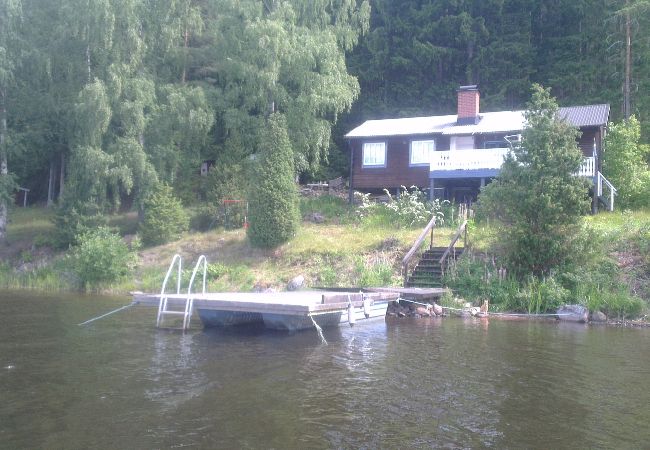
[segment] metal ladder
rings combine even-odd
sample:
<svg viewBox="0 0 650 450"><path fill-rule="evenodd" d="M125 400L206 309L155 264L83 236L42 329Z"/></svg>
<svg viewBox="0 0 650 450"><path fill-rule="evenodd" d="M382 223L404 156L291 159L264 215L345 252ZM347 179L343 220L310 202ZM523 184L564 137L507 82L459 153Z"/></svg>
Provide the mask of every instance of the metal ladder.
<svg viewBox="0 0 650 450"><path fill-rule="evenodd" d="M202 262L203 264L203 273L202 294L205 295L206 284L207 262L205 255L200 256L193 270L187 291L187 295L185 299L185 305L182 310L174 309L170 309L170 305L168 301L168 294L165 293L167 283L177 262L178 264L176 295L180 295L182 270L182 261L180 255L175 254L169 267L162 285L156 327L162 327L164 317L167 315L183 315L183 321L182 329L186 330L190 327L190 323L193 310L193 302L192 289L196 274Z"/></svg>

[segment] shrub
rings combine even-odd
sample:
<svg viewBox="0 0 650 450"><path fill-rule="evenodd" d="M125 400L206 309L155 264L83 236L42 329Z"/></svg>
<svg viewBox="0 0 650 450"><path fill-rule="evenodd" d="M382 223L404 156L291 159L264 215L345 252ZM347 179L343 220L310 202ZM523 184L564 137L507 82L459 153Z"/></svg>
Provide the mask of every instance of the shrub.
<svg viewBox="0 0 650 450"><path fill-rule="evenodd" d="M52 236L47 238L43 238L41 241L51 245L56 248L62 249L78 243L76 239L89 231L107 225L107 220L101 213L100 208L93 204L82 205L64 202L62 206L57 209L52 219L55 226L55 230Z"/></svg>
<svg viewBox="0 0 650 450"><path fill-rule="evenodd" d="M261 135L261 148L255 169L255 175L249 195L249 213L250 223L247 234L252 246L266 248L274 248L286 242L294 236L297 230L299 222L298 196L294 179L295 175L292 150L287 132L287 126L284 117L278 113L274 113L269 117L267 126Z"/></svg>
<svg viewBox="0 0 650 450"><path fill-rule="evenodd" d="M71 261L73 270L84 288L95 287L103 283L112 283L131 273L137 261L136 253L130 249L117 233L113 233L108 227L100 227L94 230L85 233L77 238L78 244L73 248L69 257Z"/></svg>
<svg viewBox="0 0 650 450"><path fill-rule="evenodd" d="M402 185L399 197L393 197L388 190L383 189L388 198L388 203L379 203L372 200L370 194L354 193L356 201L359 205L357 209L357 216L362 222L380 225L397 225L403 227L423 226L430 222L432 215L436 216L438 225L442 225L445 221L445 215L443 210L449 202L437 199L432 202L427 201L425 193L414 186L408 189Z"/></svg>
<svg viewBox="0 0 650 450"><path fill-rule="evenodd" d="M173 196L171 187L160 183L153 191L150 196L145 199L144 206L144 219L140 226L139 230L143 243L147 245L156 245L163 244L172 240L180 238L181 235L188 230L189 223L189 219L183 208L181 203Z"/></svg>

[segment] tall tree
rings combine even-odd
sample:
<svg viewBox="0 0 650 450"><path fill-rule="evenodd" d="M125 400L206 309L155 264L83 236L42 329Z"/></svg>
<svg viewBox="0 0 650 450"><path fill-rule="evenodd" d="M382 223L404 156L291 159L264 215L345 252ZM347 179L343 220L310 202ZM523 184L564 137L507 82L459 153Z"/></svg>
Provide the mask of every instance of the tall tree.
<svg viewBox="0 0 650 450"><path fill-rule="evenodd" d="M22 6L20 0L5 0L0 5L0 243L5 241L9 205L14 186L13 179L8 170L8 115L7 104L15 78L15 71L17 70L19 54L18 45L18 29L22 14Z"/></svg>
<svg viewBox="0 0 650 450"><path fill-rule="evenodd" d="M529 274L537 276L548 275L553 269L561 267L569 261L573 255L574 239L578 236L579 218L588 210L587 187L583 179L575 175L584 159L576 143L578 131L558 117L558 105L547 90L535 84L532 97L525 115L526 125L523 131L521 145L517 145L506 158L497 178L482 191L481 198L481 209L487 214L495 216L504 226L502 230L505 249L504 255L511 269L523 277Z"/></svg>
<svg viewBox="0 0 650 450"><path fill-rule="evenodd" d="M251 190L248 200L250 225L247 232L248 237L252 245L263 248L274 248L286 242L295 235L299 222L298 198L296 186L294 181L295 171L293 163L293 153L287 131L287 125L283 116L279 113L272 113L269 118L260 142L261 149L255 168L255 179L251 186Z"/></svg>
<svg viewBox="0 0 650 450"><path fill-rule="evenodd" d="M264 128L268 112L281 111L285 116L298 173L315 169L326 159L330 141L331 125L340 113L348 110L359 93L358 81L347 72L344 55L345 51L350 50L368 24L369 6L367 1L349 0L324 1L296 0L286 1L221 0L210 3L210 14L206 21L206 31L214 44L209 49L214 65L209 68L210 81L220 88L217 111L222 142L235 130L246 130L241 134L254 137L257 130Z"/></svg>
<svg viewBox="0 0 650 450"><path fill-rule="evenodd" d="M647 161L650 151L650 146L640 143L641 134L639 122L633 114L629 119L616 123L611 123L608 128L608 132L605 141L605 148L603 166L604 173L617 188L618 197L617 201L621 208L643 207L650 205L650 172Z"/></svg>

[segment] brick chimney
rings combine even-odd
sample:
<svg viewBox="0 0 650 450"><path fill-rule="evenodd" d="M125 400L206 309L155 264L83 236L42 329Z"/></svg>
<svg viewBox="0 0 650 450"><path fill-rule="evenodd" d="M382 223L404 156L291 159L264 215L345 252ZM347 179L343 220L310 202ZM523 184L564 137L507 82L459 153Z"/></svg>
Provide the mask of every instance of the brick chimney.
<svg viewBox="0 0 650 450"><path fill-rule="evenodd" d="M463 125L476 124L480 121L479 112L479 106L480 94L477 85L469 85L467 86L460 86L457 92L458 94L458 100L457 125Z"/></svg>

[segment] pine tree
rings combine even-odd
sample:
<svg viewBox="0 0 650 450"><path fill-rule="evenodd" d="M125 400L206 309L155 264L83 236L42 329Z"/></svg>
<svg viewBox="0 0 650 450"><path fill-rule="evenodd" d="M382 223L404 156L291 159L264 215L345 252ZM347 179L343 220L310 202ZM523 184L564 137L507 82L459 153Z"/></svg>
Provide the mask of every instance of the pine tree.
<svg viewBox="0 0 650 450"><path fill-rule="evenodd" d="M261 133L260 144L261 149L256 163L254 180L252 182L248 200L249 206L249 220L248 237L253 246L264 248L274 248L286 242L294 236L297 230L299 222L299 212L293 160L293 153L287 132L287 125L284 117L279 113L275 113L268 117L266 129Z"/></svg>
<svg viewBox="0 0 650 450"><path fill-rule="evenodd" d="M497 218L503 225L501 239L505 258L512 270L521 275L532 274L536 276L548 275L553 269L562 267L572 259L575 239L579 234L580 217L588 210L587 190L586 181L575 175L581 165L583 157L576 143L578 131L558 117L558 105L548 90L534 84L532 99L525 114L526 124L522 137L521 145L516 146L504 162L498 177L482 191L480 200L482 212Z"/></svg>

